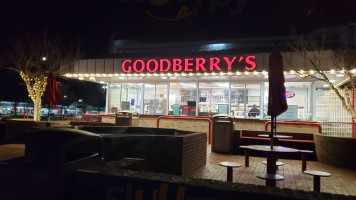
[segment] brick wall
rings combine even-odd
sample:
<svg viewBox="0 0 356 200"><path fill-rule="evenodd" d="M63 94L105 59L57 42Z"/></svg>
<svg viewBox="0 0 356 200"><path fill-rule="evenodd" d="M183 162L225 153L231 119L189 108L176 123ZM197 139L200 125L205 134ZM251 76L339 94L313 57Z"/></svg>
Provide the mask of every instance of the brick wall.
<svg viewBox="0 0 356 200"><path fill-rule="evenodd" d="M103 136L104 140L104 155L105 161L109 161L121 159L126 157L141 158L145 159L145 170L151 172L168 173L178 175L188 175L192 172L206 163L206 150L207 146L206 141L206 133L185 133L187 134L169 135L111 135L107 135Z"/></svg>
<svg viewBox="0 0 356 200"><path fill-rule="evenodd" d="M319 134L315 134L314 137L316 152L317 156L317 160L324 163L333 165L341 167L345 167L349 168L356 169L356 161L355 157L356 153L356 139L325 136Z"/></svg>

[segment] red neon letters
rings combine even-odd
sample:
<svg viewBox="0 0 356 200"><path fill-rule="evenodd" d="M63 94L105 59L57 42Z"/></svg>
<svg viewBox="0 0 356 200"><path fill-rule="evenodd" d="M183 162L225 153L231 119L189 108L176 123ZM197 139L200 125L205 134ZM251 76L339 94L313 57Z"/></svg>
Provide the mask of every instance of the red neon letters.
<svg viewBox="0 0 356 200"><path fill-rule="evenodd" d="M237 68L233 69L235 65L233 64L245 63L244 70L252 70L256 68L255 57L251 55L246 57L240 56L238 59L236 56L232 57L212 57L208 59L204 58L188 58L180 59L182 58L166 59L149 59L147 62L141 59L133 60L128 59L123 61L121 67L123 72L127 73L132 72L139 73L145 71L153 73L156 72L165 72L169 71L178 72L195 72L218 71L225 71L238 70Z"/></svg>

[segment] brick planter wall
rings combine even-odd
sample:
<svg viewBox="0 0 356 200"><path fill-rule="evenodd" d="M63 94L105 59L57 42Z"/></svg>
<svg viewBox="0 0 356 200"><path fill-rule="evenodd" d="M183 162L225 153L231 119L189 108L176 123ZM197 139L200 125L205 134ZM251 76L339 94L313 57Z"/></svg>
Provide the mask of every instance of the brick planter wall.
<svg viewBox="0 0 356 200"><path fill-rule="evenodd" d="M207 142L206 133L198 133L183 131L172 129L153 128L133 127L113 127L82 127L82 129L90 132L97 133L103 136L104 144L103 152L105 161L111 161L129 157L136 158L141 158L145 159L145 171L164 173L179 175L188 175L198 168L206 164L206 158Z"/></svg>
<svg viewBox="0 0 356 200"><path fill-rule="evenodd" d="M314 134L314 138L317 157L317 160L324 163L336 166L349 168L356 169L356 161L355 157L356 153L356 139L346 138L341 138L328 136L324 136L319 134Z"/></svg>

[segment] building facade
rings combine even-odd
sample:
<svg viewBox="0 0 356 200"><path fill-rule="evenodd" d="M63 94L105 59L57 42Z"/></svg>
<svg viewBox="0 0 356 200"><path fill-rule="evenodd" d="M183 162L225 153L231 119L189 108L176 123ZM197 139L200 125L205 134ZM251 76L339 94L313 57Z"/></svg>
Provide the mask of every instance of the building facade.
<svg viewBox="0 0 356 200"><path fill-rule="evenodd" d="M340 102L327 85L308 76L316 73L308 59L288 49L289 37L275 37L273 38L249 38L228 40L157 44L143 44L133 41L113 40L112 56L108 58L78 60L76 64L62 74L68 77L101 83L106 90L106 112L111 113L120 110L132 110L144 115L173 115L196 116L212 116L216 114L230 114L238 118L267 120L271 117L267 115L268 95L268 74L269 54L272 49L280 49L284 60L286 96L288 105L288 110L276 119L281 120L304 121L319 121L325 128L324 133L329 134L338 133L340 137L349 137L353 119L343 110ZM331 61L325 58L323 65L324 70L330 79L336 86L340 86L346 79L342 71L336 70ZM347 35L341 34L348 29L340 28L335 37L330 37L329 43L349 43ZM325 54L331 53L325 49Z"/></svg>

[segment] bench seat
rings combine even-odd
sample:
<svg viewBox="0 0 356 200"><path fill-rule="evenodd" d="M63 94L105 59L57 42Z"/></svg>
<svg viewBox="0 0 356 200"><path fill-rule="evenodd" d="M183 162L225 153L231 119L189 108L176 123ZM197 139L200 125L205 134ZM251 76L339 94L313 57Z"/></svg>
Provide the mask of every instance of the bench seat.
<svg viewBox="0 0 356 200"><path fill-rule="evenodd" d="M280 141L291 142L295 142L310 143L314 143L314 140L308 140L292 139L277 139ZM263 140L270 140L270 138L256 137L245 136L241 136L241 139L248 139Z"/></svg>

